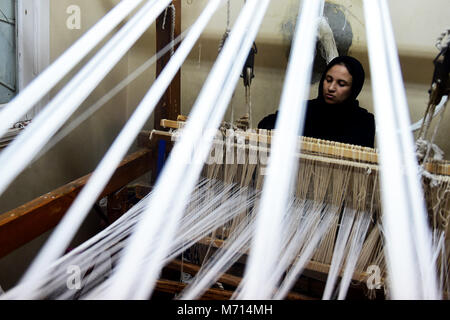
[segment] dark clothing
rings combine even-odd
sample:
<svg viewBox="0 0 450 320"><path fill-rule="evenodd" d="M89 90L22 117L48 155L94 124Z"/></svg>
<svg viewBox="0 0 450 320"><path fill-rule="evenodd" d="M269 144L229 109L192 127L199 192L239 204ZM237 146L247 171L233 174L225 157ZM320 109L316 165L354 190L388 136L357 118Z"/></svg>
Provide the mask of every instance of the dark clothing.
<svg viewBox="0 0 450 320"><path fill-rule="evenodd" d="M351 57L346 56L342 56L334 59L329 63L322 76L319 86L319 93L317 98L308 102L303 136L327 140L374 148L375 132L375 121L374 116L365 109L360 107L359 103L356 99L362 89L365 76L364 71L359 61ZM327 104L323 98L323 82L329 69L336 64L344 64L349 72L352 76L352 92L349 98L341 104ZM258 128L270 130L275 128L275 124L278 112L267 116L259 122Z"/></svg>
<svg viewBox="0 0 450 320"><path fill-rule="evenodd" d="M374 148L375 126L374 116L366 110L358 106L342 110L336 105L331 105L319 103L315 100L310 100L307 107L304 131L303 136L332 141ZM278 112L267 116L258 123L258 128L270 130L275 128L275 124Z"/></svg>

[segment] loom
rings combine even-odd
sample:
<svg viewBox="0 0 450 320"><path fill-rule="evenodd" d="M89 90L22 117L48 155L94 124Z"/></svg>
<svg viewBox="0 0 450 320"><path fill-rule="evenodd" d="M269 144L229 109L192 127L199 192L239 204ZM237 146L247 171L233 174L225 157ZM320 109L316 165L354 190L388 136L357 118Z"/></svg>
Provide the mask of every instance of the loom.
<svg viewBox="0 0 450 320"><path fill-rule="evenodd" d="M248 0L222 48L214 67L189 115L180 122L180 67L208 21L224 1L210 0L196 23L184 33L181 43L179 14L171 23L171 28L162 28L171 1L146 1L136 14L74 78L8 148L0 154L0 163L15 163L14 169L2 169L1 193L26 165L36 156L86 96L148 26L157 18L158 77L94 172L2 215L0 219L0 257L5 255L55 226L53 234L19 283L0 299L144 299L166 293L182 299L344 299L353 295L401 299L440 299L448 297L449 238L448 234L450 167L448 162L427 159L418 167L409 124L404 117L407 109L386 1L364 1L377 120L380 128L378 150L297 136L301 130L316 38L323 1L303 1L280 105L280 119L274 132L232 130L222 123L223 116L255 38L269 1ZM114 10L121 15L109 14L10 104L1 114L0 136L19 114L29 108L76 64L71 59L75 51L79 60L106 34L105 25L110 30L143 1L122 1ZM68 253L64 252L74 232L97 201L106 197L109 205L119 203L122 207L112 223L100 233ZM149 171L152 175L152 185L135 187L133 191L140 201L131 206L127 200L128 184ZM155 129L151 132L140 130L153 111L155 116ZM83 287L68 278L67 271L81 272ZM181 273L194 276L190 283L174 281ZM137 138L141 150L127 155L128 148ZM180 1L172 1L172 12L180 12ZM19 160L19 150L28 150ZM65 115L54 111L64 109Z"/></svg>

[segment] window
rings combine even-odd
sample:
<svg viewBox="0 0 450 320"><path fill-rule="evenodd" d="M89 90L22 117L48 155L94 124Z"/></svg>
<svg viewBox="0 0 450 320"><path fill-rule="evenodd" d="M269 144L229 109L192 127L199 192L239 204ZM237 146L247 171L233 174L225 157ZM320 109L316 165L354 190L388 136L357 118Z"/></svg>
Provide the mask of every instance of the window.
<svg viewBox="0 0 450 320"><path fill-rule="evenodd" d="M49 33L50 7L49 0L0 0L0 104L4 104L8 102L22 89L49 65L50 57Z"/></svg>
<svg viewBox="0 0 450 320"><path fill-rule="evenodd" d="M0 104L5 104L11 100L15 96L17 91L16 82L16 9L14 0L0 0Z"/></svg>
<svg viewBox="0 0 450 320"><path fill-rule="evenodd" d="M15 95L27 85L41 72L49 65L50 59L49 31L50 9L50 5L49 0L0 0L0 108L13 99ZM8 145L23 128L33 117L47 102L49 98L45 98L26 115L24 115L20 122L13 127L9 131L4 137L0 137L0 150Z"/></svg>

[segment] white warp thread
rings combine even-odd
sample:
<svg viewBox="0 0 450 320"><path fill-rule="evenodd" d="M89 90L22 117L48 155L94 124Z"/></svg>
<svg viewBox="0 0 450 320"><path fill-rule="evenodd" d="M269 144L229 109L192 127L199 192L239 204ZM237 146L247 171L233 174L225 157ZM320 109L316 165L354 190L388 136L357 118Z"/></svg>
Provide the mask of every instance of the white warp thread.
<svg viewBox="0 0 450 320"><path fill-rule="evenodd" d="M388 6L385 0L376 1L364 0L364 6L371 72L373 79L374 95L380 154L381 187L383 210L383 220L386 240L387 258L387 264L390 276L390 290L394 299L408 299L439 298L435 276L435 270L432 263L431 254L431 239L426 219L426 214L416 161L413 139L410 127L408 109L398 59L398 54L390 20Z"/></svg>
<svg viewBox="0 0 450 320"><path fill-rule="evenodd" d="M274 290L276 283L268 283L272 271L277 264L279 253L282 230L282 222L295 180L293 172L297 172L297 161L295 155L299 132L303 132L304 117L312 70L312 64L316 39L318 18L320 13L321 1L304 1L300 10L285 82L280 104L280 109L276 124L276 131L273 140L267 175L264 182L263 193L261 203L257 217L256 228L243 281L246 285L238 296L239 299L267 299Z"/></svg>
<svg viewBox="0 0 450 320"><path fill-rule="evenodd" d="M2 137L13 124L19 120L21 116L25 114L36 104L66 75L99 43L126 18L128 14L134 10L143 0L123 0L118 4L68 49L21 92L9 103L2 110L0 114L0 137Z"/></svg>
<svg viewBox="0 0 450 320"><path fill-rule="evenodd" d="M128 149L132 142L126 144L126 139L133 141L138 132L134 135L127 137L127 133L124 128L108 152L68 211L39 254L25 274L22 281L31 287L27 290L32 291L33 287L38 286L49 265L62 254L79 227L95 201L98 197ZM170 0L164 1L149 1L119 32L88 64L84 70L86 74L94 66L105 61L105 68L114 67L114 59L118 60L131 46L164 9ZM46 114L53 109L47 107L38 117L42 119L45 126L38 121L34 122L38 134L48 134L48 127L57 127L54 123L47 123ZM91 82L91 87L85 83L87 75L80 72L74 82L70 82L74 85L80 81L87 86L83 89L93 89ZM144 120L135 111L134 118L138 117L134 125L130 125L130 121L134 121L133 116L127 123L128 127L133 126L139 132L138 124ZM96 74L96 78L100 81L102 71L96 69L95 73L88 73L89 75ZM25 141L28 143L40 137L31 137ZM74 106L78 103L74 101L64 101ZM8 160L8 154L1 154L0 163L4 156ZM22 147L20 138L16 141L18 147ZM45 141L39 140L35 143L42 145ZM119 51L115 53L109 46ZM65 106L54 106L59 107L58 112ZM38 151L37 146L33 146L34 151ZM59 94L63 96L64 92Z"/></svg>

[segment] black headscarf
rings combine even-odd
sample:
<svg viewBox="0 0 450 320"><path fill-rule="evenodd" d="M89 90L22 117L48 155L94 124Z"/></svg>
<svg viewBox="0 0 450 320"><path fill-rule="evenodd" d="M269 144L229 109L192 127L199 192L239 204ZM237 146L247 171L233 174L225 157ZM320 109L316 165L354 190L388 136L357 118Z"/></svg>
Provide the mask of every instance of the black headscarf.
<svg viewBox="0 0 450 320"><path fill-rule="evenodd" d="M374 116L365 109L360 107L357 98L363 87L365 76L364 70L360 62L355 58L348 56L339 56L330 62L323 73L319 85L317 98L309 101L308 104L303 135L315 138L369 147L374 148L375 130L375 123ZM348 71L352 76L352 90L350 96L343 102L339 104L327 104L323 97L323 83L328 71L336 64L341 64L345 65ZM278 111L262 119L258 125L259 129L274 129Z"/></svg>
<svg viewBox="0 0 450 320"><path fill-rule="evenodd" d="M323 85L327 72L334 66L338 64L343 64L351 75L352 77L352 81L351 94L343 104L347 104L349 103L353 104L363 87L365 78L365 73L363 67L360 62L356 59L352 57L348 56L339 56L330 61L322 75L321 79L319 84L318 95L317 99L324 103L323 92Z"/></svg>

